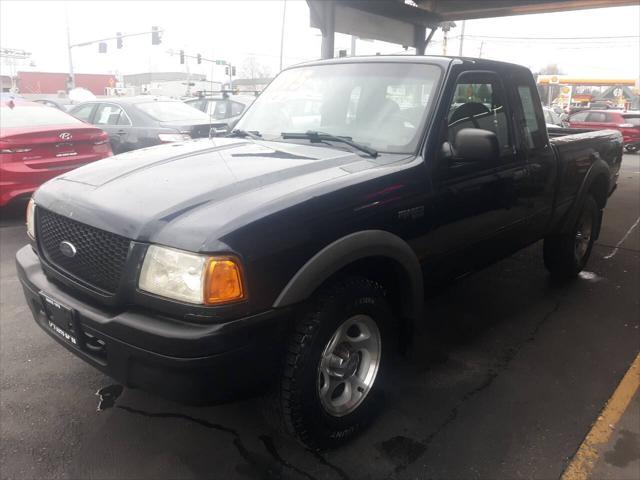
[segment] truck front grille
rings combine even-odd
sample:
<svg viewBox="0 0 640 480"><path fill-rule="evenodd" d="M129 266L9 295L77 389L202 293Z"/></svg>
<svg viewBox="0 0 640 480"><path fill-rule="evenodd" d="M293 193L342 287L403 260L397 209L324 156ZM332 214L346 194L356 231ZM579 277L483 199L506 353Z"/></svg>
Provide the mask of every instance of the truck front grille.
<svg viewBox="0 0 640 480"><path fill-rule="evenodd" d="M129 250L130 240L124 237L89 226L41 208L37 208L37 238L46 260L67 275L77 279L91 287L104 291L110 294L114 294L118 288ZM69 242L75 249L75 255L69 256L69 249L60 248L63 242Z"/></svg>

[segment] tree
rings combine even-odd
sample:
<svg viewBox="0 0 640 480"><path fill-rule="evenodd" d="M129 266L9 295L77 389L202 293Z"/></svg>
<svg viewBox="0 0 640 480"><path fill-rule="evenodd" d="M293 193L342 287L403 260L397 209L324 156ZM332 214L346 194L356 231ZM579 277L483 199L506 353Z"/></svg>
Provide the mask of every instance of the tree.
<svg viewBox="0 0 640 480"><path fill-rule="evenodd" d="M269 67L263 64L253 56L249 56L244 60L240 69L240 73L243 78L253 79L268 78L271 74Z"/></svg>

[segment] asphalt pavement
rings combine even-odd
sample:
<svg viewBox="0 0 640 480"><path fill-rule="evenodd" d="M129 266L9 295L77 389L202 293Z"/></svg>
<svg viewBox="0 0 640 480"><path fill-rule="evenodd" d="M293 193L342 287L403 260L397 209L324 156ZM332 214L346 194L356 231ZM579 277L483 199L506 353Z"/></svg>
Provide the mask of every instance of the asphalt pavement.
<svg viewBox="0 0 640 480"><path fill-rule="evenodd" d="M369 429L348 445L331 452L313 453L267 426L258 398L214 407L185 407L136 390L125 389L112 408L98 412L96 390L114 383L61 347L35 325L15 274L14 253L27 241L20 208L4 213L0 229L0 478L124 479L265 479L546 479L559 478L640 349L640 155L625 155L618 187L606 209L603 230L585 272L574 282L558 285L550 281L542 262L539 243L485 270L465 278L427 298L426 313L433 325L425 348L396 367L392 382L385 386L386 410ZM634 455L612 459L627 469Z"/></svg>

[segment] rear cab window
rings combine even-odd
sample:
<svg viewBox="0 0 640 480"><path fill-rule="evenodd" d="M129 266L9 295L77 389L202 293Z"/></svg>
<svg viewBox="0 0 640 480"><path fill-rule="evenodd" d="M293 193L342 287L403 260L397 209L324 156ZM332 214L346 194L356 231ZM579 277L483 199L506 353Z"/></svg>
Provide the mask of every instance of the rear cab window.
<svg viewBox="0 0 640 480"><path fill-rule="evenodd" d="M523 127L523 135L526 148L533 149L543 148L547 144L546 131L546 127L537 113L536 102L539 102L537 95L532 86L528 84L518 84L516 90L524 118Z"/></svg>

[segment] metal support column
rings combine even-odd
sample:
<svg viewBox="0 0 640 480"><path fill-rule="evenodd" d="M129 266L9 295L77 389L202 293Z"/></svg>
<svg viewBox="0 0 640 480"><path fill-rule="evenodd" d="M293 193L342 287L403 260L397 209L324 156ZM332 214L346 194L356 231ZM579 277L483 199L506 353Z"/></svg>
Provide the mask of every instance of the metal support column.
<svg viewBox="0 0 640 480"><path fill-rule="evenodd" d="M332 0L328 0L320 4L323 11L322 16L322 36L321 55L322 59L328 59L333 58L334 54L335 24L335 2Z"/></svg>
<svg viewBox="0 0 640 480"><path fill-rule="evenodd" d="M426 32L426 28L418 25L414 25L414 40L416 52L416 55L424 55L426 46L425 36Z"/></svg>
<svg viewBox="0 0 640 480"><path fill-rule="evenodd" d="M430 27L430 31L426 39L424 38L426 30L427 29L423 27L415 26L415 35L416 55L424 55L426 48L430 42L438 27L436 26Z"/></svg>

